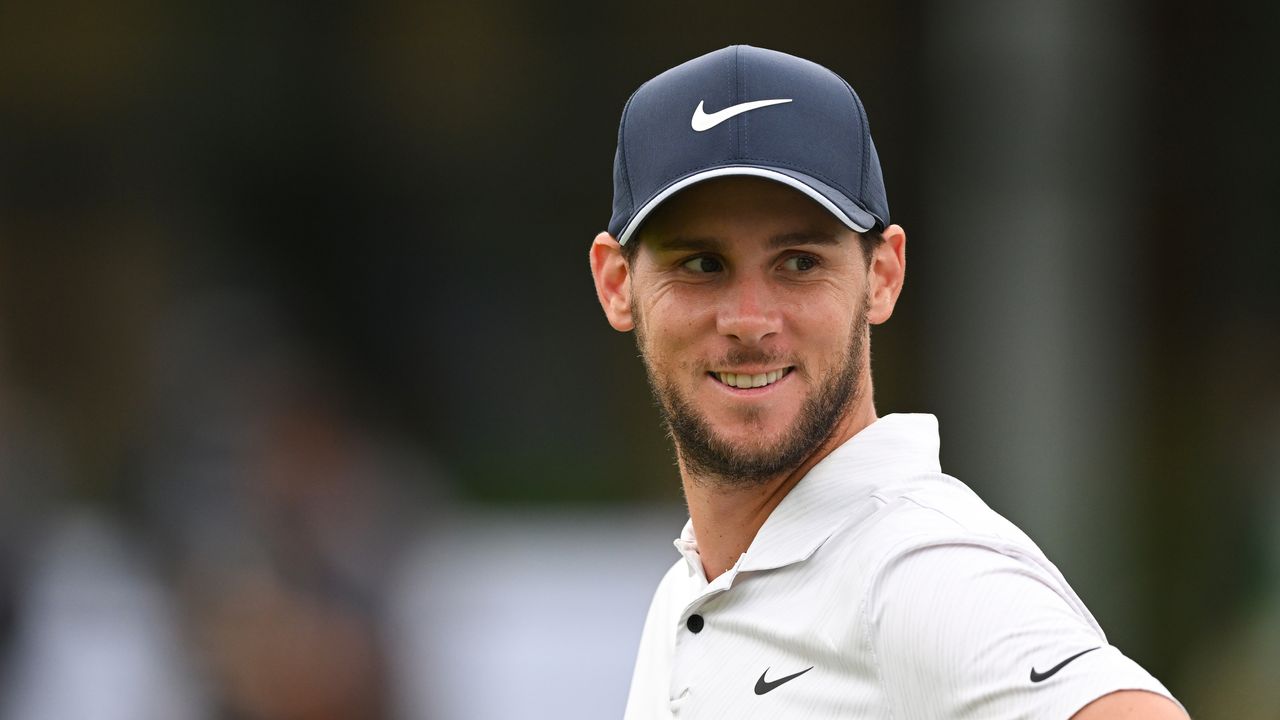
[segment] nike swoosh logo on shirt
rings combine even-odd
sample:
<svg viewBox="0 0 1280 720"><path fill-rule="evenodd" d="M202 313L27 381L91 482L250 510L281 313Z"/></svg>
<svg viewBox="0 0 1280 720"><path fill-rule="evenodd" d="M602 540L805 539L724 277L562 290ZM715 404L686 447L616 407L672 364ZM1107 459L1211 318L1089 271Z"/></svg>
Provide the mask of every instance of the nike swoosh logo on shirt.
<svg viewBox="0 0 1280 720"><path fill-rule="evenodd" d="M1054 675L1069 663L1083 655L1098 649L1100 647L1096 647L1081 652L1069 657L1047 671L1043 673L1037 672L1034 667L1031 669L1030 676L1031 682L1035 683L1043 681Z"/></svg>
<svg viewBox="0 0 1280 720"><path fill-rule="evenodd" d="M700 101L691 118L691 128L697 132L703 132L737 115L763 107L791 102L793 99L773 99L754 101L737 104L709 114L704 112L704 102Z"/></svg>
<svg viewBox="0 0 1280 720"><path fill-rule="evenodd" d="M763 695L783 684L804 674L813 669L813 665L811 667L796 673L771 681L766 681L765 678L770 668L766 668L756 683L754 691L756 695Z"/></svg>

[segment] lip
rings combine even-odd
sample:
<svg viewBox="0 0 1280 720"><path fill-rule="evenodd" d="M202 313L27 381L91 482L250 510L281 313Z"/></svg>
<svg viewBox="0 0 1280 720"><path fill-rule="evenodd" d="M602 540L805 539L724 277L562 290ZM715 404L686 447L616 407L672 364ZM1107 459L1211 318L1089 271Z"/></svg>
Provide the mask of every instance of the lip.
<svg viewBox="0 0 1280 720"><path fill-rule="evenodd" d="M737 374L746 374L750 375L763 374L774 371L783 370L791 370L795 366L788 365L786 366L743 366L728 368L716 368L709 370L710 373L725 372Z"/></svg>
<svg viewBox="0 0 1280 720"><path fill-rule="evenodd" d="M789 382L794 374L795 366L786 366L784 375L769 385L753 388L740 388L728 385L720 381L714 372L708 372L705 376L711 383L721 390L737 397L751 397L769 394ZM751 368L742 369L740 373L736 370L723 370L719 372L733 372L737 374L758 374L780 369L776 368L759 369Z"/></svg>

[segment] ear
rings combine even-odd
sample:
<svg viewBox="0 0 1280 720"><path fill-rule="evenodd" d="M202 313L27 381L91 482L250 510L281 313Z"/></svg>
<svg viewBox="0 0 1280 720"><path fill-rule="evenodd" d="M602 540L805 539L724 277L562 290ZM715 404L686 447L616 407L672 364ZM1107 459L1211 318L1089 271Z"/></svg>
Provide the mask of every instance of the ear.
<svg viewBox="0 0 1280 720"><path fill-rule="evenodd" d="M872 324L882 324L890 318L901 291L905 275L905 253L906 235L902 227L894 223L883 231L884 242L879 245L873 255L868 269L869 295L868 322Z"/></svg>
<svg viewBox="0 0 1280 720"><path fill-rule="evenodd" d="M631 285L630 270L623 256L620 244L607 232L601 232L595 237L589 252L589 259L599 301L611 326L622 333L632 330L634 326L631 310Z"/></svg>

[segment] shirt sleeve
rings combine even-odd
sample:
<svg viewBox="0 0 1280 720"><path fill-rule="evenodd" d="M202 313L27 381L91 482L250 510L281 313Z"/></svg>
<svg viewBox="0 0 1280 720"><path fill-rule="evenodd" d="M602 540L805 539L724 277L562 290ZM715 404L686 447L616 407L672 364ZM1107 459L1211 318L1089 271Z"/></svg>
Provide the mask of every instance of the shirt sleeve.
<svg viewBox="0 0 1280 720"><path fill-rule="evenodd" d="M1108 643L1103 633L1059 576L1015 550L1004 550L972 542L950 542L911 546L891 554L874 579L862 611L869 647L894 718L1069 718L1096 698L1119 690L1146 690L1174 699L1159 681Z"/></svg>

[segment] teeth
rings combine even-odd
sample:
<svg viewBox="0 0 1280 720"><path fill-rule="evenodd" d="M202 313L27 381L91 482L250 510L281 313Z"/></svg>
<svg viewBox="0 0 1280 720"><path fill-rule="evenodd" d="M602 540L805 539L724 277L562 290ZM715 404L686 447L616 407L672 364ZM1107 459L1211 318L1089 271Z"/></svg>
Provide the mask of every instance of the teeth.
<svg viewBox="0 0 1280 720"><path fill-rule="evenodd" d="M716 372L717 376L722 383L734 387L745 389L764 387L775 382L786 374L786 368L753 375L725 372Z"/></svg>

